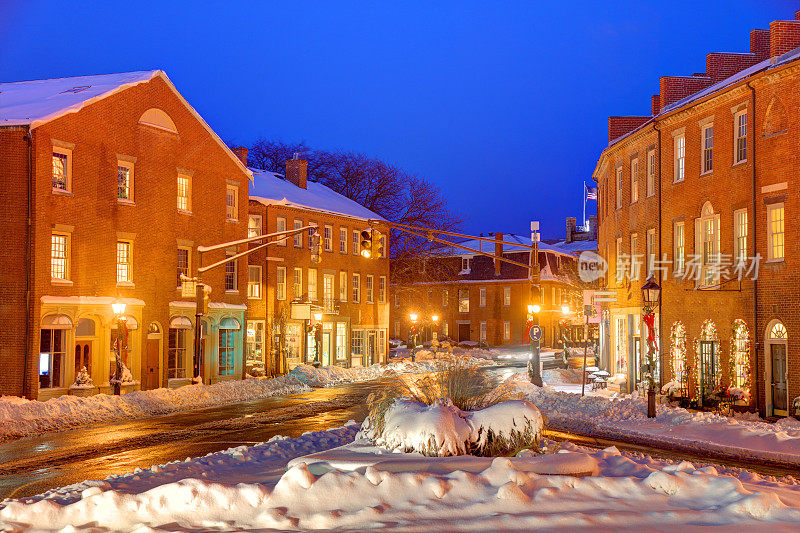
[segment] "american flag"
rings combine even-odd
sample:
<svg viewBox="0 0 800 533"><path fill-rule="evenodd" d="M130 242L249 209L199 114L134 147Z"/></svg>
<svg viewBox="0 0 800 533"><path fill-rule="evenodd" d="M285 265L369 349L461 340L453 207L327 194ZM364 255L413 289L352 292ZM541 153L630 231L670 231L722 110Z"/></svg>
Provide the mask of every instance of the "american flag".
<svg viewBox="0 0 800 533"><path fill-rule="evenodd" d="M593 200L597 200L597 187L586 186L586 199Z"/></svg>

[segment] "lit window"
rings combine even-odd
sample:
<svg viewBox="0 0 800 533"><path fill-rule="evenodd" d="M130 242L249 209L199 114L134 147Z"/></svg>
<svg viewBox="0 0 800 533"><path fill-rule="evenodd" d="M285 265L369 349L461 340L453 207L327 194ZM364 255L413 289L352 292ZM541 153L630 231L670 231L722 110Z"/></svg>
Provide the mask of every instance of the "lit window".
<svg viewBox="0 0 800 533"><path fill-rule="evenodd" d="M685 135L679 135L674 138L674 182L679 182L684 180L685 174Z"/></svg>
<svg viewBox="0 0 800 533"><path fill-rule="evenodd" d="M469 289L459 289L458 293L459 299L459 313L469 313Z"/></svg>
<svg viewBox="0 0 800 533"><path fill-rule="evenodd" d="M182 276L189 277L190 275L190 250L187 248L178 247L176 255L177 267L177 285L178 287L182 286Z"/></svg>
<svg viewBox="0 0 800 533"><path fill-rule="evenodd" d="M257 215L251 214L248 218L248 237L254 237L262 235L262 219L261 215Z"/></svg>
<svg viewBox="0 0 800 533"><path fill-rule="evenodd" d="M742 209L734 212L734 262L739 263L747 260L747 238L748 230L747 209Z"/></svg>
<svg viewBox="0 0 800 533"><path fill-rule="evenodd" d="M346 360L347 356L347 331L346 324L342 322L337 322L336 327L336 358L339 360Z"/></svg>
<svg viewBox="0 0 800 533"><path fill-rule="evenodd" d="M484 287L480 287L479 290L479 306L481 307L485 307L486 305L486 288Z"/></svg>
<svg viewBox="0 0 800 533"><path fill-rule="evenodd" d="M177 208L182 211L191 212L191 200L190 196L191 188L191 177L183 175L178 175L177 182Z"/></svg>
<svg viewBox="0 0 800 533"><path fill-rule="evenodd" d="M52 158L53 190L68 192L71 190L71 177L72 155L71 150L65 149L58 147L53 147Z"/></svg>
<svg viewBox="0 0 800 533"><path fill-rule="evenodd" d="M770 204L767 209L768 215L768 247L769 255L768 259L771 261L780 261L784 259L785 252L784 247L784 204Z"/></svg>
<svg viewBox="0 0 800 533"><path fill-rule="evenodd" d="M237 261L233 260L225 263L225 287L226 291L235 291L238 289L237 278ZM236 254L227 254L227 257L230 257Z"/></svg>
<svg viewBox="0 0 800 533"><path fill-rule="evenodd" d="M442 306L444 307L448 307L449 293L448 289L444 288L446 289L442 289Z"/></svg>
<svg viewBox="0 0 800 533"><path fill-rule="evenodd" d="M487 324L485 321L481 321L479 325L480 337L480 341L485 342L486 342L487 338Z"/></svg>
<svg viewBox="0 0 800 533"><path fill-rule="evenodd" d="M264 333L265 325L264 321L247 321L247 332L246 355L247 365L250 367L257 365L263 365L264 361Z"/></svg>
<svg viewBox="0 0 800 533"><path fill-rule="evenodd" d="M66 347L65 336L66 330L56 329L42 329L40 333L39 370L39 389L65 387L64 378L64 368L66 356Z"/></svg>
<svg viewBox="0 0 800 533"><path fill-rule="evenodd" d="M277 267L276 282L276 300L286 300L287 291L286 268L287 267L279 266ZM258 273L260 278L260 267L255 267L259 269ZM260 284L260 279L259 280L259 286Z"/></svg>
<svg viewBox="0 0 800 533"><path fill-rule="evenodd" d="M710 203L706 202L702 208L701 217L695 221L695 230L699 237L701 268L701 283L707 286L717 284L719 280L720 269L719 246L719 215L714 213L713 208Z"/></svg>
<svg viewBox="0 0 800 533"><path fill-rule="evenodd" d="M360 251L360 234L359 230L353 230L352 235L352 251L353 255L359 255Z"/></svg>
<svg viewBox="0 0 800 533"><path fill-rule="evenodd" d="M117 177L117 199L122 200L133 201L133 163L125 162L118 162Z"/></svg>
<svg viewBox="0 0 800 533"><path fill-rule="evenodd" d="M472 257L462 257L462 272L467 273L469 273L471 270Z"/></svg>
<svg viewBox="0 0 800 533"><path fill-rule="evenodd" d="M226 185L226 216L227 220L234 221L238 221L238 187L235 185Z"/></svg>
<svg viewBox="0 0 800 533"><path fill-rule="evenodd" d="M382 234L379 238L380 247L381 251L381 258L386 258L388 253L388 251L386 247L386 236Z"/></svg>
<svg viewBox="0 0 800 533"><path fill-rule="evenodd" d="M623 169L621 163L616 170L616 208L619 209L622 207L623 187Z"/></svg>
<svg viewBox="0 0 800 533"><path fill-rule="evenodd" d="M186 330L180 329L170 328L168 335L168 355L167 360L168 374L168 378L185 378L186 338Z"/></svg>
<svg viewBox="0 0 800 533"><path fill-rule="evenodd" d="M713 168L713 124L705 125L701 131L702 153L702 167L701 171L704 173L712 172Z"/></svg>
<svg viewBox="0 0 800 533"><path fill-rule="evenodd" d="M685 263L685 251L684 228L684 222L676 222L673 231L673 241L674 271L677 273L683 272Z"/></svg>
<svg viewBox="0 0 800 533"><path fill-rule="evenodd" d="M345 254L347 253L348 229L343 227L340 228L339 245L339 249L340 253Z"/></svg>
<svg viewBox="0 0 800 533"><path fill-rule="evenodd" d="M510 341L511 337L511 323L507 321L506 320L503 324L503 332L504 330L503 336L505 342Z"/></svg>
<svg viewBox="0 0 800 533"><path fill-rule="evenodd" d="M236 330L220 329L219 332L219 359L218 374L221 376L233 375L235 370L235 360L234 351Z"/></svg>
<svg viewBox="0 0 800 533"><path fill-rule="evenodd" d="M127 241L117 241L116 254L116 274L117 283L127 283L131 282L131 243Z"/></svg>
<svg viewBox="0 0 800 533"><path fill-rule="evenodd" d="M634 203L638 201L638 158L631 160L630 178L631 190L631 203Z"/></svg>
<svg viewBox="0 0 800 533"><path fill-rule="evenodd" d="M248 298L255 299L261 298L262 292L262 267L257 265L248 265ZM278 267L279 271L277 278L278 280L278 292L280 295L280 282L281 276L280 269L284 268L283 275L283 284L284 298L277 297L280 299L285 299L285 267Z"/></svg>
<svg viewBox="0 0 800 533"><path fill-rule="evenodd" d="M736 114L734 118L734 138L735 142L734 149L734 163L742 162L747 160L747 121L748 123L747 111L745 110Z"/></svg>
<svg viewBox="0 0 800 533"><path fill-rule="evenodd" d="M655 229L651 229L647 231L646 238L646 267L648 275L654 274L654 270L656 255L656 236Z"/></svg>
<svg viewBox="0 0 800 533"><path fill-rule="evenodd" d="M503 288L504 293L503 297L504 301L504 306L510 306L511 304L511 287L507 287L509 286Z"/></svg>
<svg viewBox="0 0 800 533"><path fill-rule="evenodd" d="M69 280L69 236L65 234L57 234L53 233L51 237L51 278L62 280Z"/></svg>
<svg viewBox="0 0 800 533"><path fill-rule="evenodd" d="M333 294L334 294L334 274L323 274L323 302L325 313L334 313L335 305Z"/></svg>

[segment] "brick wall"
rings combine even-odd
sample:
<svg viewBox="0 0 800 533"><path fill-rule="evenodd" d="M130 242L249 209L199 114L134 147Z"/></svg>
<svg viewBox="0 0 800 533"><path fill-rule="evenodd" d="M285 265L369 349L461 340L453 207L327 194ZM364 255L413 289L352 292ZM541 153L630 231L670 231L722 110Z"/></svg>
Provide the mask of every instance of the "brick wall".
<svg viewBox="0 0 800 533"><path fill-rule="evenodd" d="M725 79L759 62L754 53L747 53L743 54L731 53L708 53L706 60L706 69L708 77L712 79L712 83L716 83Z"/></svg>
<svg viewBox="0 0 800 533"><path fill-rule="evenodd" d="M667 106L708 87L713 83L712 79L708 77L692 76L662 76L660 79L660 105L662 109Z"/></svg>
<svg viewBox="0 0 800 533"><path fill-rule="evenodd" d="M775 57L783 54L800 46L800 20L792 21L774 21L770 23L770 57Z"/></svg>
<svg viewBox="0 0 800 533"><path fill-rule="evenodd" d="M755 55L757 61L760 62L770 57L770 29L753 29L750 33L750 52Z"/></svg>
<svg viewBox="0 0 800 533"><path fill-rule="evenodd" d="M641 116L613 116L608 118L608 128L609 142L614 140L636 129L648 121L651 117Z"/></svg>

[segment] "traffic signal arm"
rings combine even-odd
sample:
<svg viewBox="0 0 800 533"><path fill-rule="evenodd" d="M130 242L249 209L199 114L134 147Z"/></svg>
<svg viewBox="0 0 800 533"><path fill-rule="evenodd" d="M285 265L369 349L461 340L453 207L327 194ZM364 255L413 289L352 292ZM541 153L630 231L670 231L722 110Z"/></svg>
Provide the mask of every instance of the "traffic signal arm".
<svg viewBox="0 0 800 533"><path fill-rule="evenodd" d="M252 237L211 246L198 246L197 251L201 253L229 247L234 245L252 242L277 237L278 238L224 259L210 265L198 268L198 273L201 274L230 262L238 259L256 251L263 249L270 245L276 244L282 239L318 227L309 225L301 228Z"/></svg>

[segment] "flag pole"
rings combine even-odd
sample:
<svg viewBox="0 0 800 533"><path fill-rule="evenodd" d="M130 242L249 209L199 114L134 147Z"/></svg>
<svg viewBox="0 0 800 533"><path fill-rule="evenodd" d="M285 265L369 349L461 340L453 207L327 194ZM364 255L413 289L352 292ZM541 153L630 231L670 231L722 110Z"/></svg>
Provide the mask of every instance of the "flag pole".
<svg viewBox="0 0 800 533"><path fill-rule="evenodd" d="M583 182L583 226L585 229L586 225L586 217L585 212L587 189L586 191L585 179Z"/></svg>

